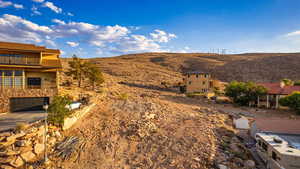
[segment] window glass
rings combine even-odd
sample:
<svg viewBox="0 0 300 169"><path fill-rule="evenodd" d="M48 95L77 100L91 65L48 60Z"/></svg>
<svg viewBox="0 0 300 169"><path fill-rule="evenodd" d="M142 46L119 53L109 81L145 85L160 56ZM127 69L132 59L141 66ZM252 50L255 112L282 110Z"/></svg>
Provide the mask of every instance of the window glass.
<svg viewBox="0 0 300 169"><path fill-rule="evenodd" d="M272 159L276 161L277 161L278 158L276 153L272 151Z"/></svg>
<svg viewBox="0 0 300 169"><path fill-rule="evenodd" d="M267 146L263 141L262 143L262 147L266 152L267 150Z"/></svg>
<svg viewBox="0 0 300 169"><path fill-rule="evenodd" d="M12 76L13 72L12 70L3 70L4 72L4 76Z"/></svg>
<svg viewBox="0 0 300 169"><path fill-rule="evenodd" d="M15 70L15 76L22 76L23 72L24 71L19 70Z"/></svg>
<svg viewBox="0 0 300 169"><path fill-rule="evenodd" d="M12 87L13 86L12 81L13 83L11 75L10 77L4 77L3 82L3 86L6 87Z"/></svg>
<svg viewBox="0 0 300 169"><path fill-rule="evenodd" d="M23 85L23 77L18 76L16 77L15 78L15 82L14 80L15 86L13 87L17 88L21 88Z"/></svg>
<svg viewBox="0 0 300 169"><path fill-rule="evenodd" d="M27 83L28 87L39 88L41 87L41 78L27 78Z"/></svg>

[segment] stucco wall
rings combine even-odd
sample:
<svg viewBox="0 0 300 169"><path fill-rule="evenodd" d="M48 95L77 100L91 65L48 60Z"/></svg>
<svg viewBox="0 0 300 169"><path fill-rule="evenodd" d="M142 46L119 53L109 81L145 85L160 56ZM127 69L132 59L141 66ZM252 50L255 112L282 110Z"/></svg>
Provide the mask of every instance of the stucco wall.
<svg viewBox="0 0 300 169"><path fill-rule="evenodd" d="M209 92L211 88L209 88L210 84L211 78L207 77L204 77L204 75L200 75L199 73L198 77L194 74L189 75L191 76L185 76L185 81L186 89L187 93L200 92L202 92L203 89L207 90Z"/></svg>
<svg viewBox="0 0 300 169"><path fill-rule="evenodd" d="M53 96L57 95L58 92L57 89L11 89L7 88L5 89L0 89L0 113L4 113L9 112L10 106L9 108L10 102L10 98L15 97L50 97L50 101Z"/></svg>

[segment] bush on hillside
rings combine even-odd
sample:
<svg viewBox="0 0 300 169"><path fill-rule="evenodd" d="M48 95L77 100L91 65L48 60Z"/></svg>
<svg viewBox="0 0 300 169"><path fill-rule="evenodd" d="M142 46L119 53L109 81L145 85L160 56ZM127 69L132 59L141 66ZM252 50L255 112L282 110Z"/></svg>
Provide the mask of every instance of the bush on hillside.
<svg viewBox="0 0 300 169"><path fill-rule="evenodd" d="M279 102L282 106L286 106L291 108L292 109L296 111L296 113L300 115L300 92L295 92L290 95L280 99Z"/></svg>
<svg viewBox="0 0 300 169"><path fill-rule="evenodd" d="M53 99L52 103L49 105L48 114L48 120L51 124L59 126L62 126L64 123L64 119L71 114L71 111L65 106L71 104L71 102L72 102L70 98L66 96L55 96Z"/></svg>
<svg viewBox="0 0 300 169"><path fill-rule="evenodd" d="M241 82L233 81L227 85L225 89L225 95L229 97L233 100L233 102L239 105L246 106L244 105L249 105L250 102L255 101L256 101L258 96L262 96L266 94L267 93L267 89L262 86L256 84L252 82Z"/></svg>

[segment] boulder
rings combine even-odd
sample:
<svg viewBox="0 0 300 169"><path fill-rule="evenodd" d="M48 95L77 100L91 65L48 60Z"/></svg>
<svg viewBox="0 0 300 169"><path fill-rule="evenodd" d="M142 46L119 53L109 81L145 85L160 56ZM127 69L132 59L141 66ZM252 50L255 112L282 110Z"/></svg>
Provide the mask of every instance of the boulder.
<svg viewBox="0 0 300 169"><path fill-rule="evenodd" d="M50 137L48 140L48 144L52 146L56 144L56 138L54 137Z"/></svg>
<svg viewBox="0 0 300 169"><path fill-rule="evenodd" d="M227 166L223 165L224 164L219 164L218 167L220 169L227 169Z"/></svg>
<svg viewBox="0 0 300 169"><path fill-rule="evenodd" d="M20 155L22 159L26 162L31 162L35 159L36 155L31 151L27 151L29 152L23 153Z"/></svg>
<svg viewBox="0 0 300 169"><path fill-rule="evenodd" d="M44 144L36 144L34 147L34 153L38 155L39 154L40 154L44 151L45 147Z"/></svg>
<svg viewBox="0 0 300 169"><path fill-rule="evenodd" d="M248 169L256 168L254 167L256 166L254 161L252 160L248 160L244 162L244 167Z"/></svg>
<svg viewBox="0 0 300 169"><path fill-rule="evenodd" d="M4 133L0 133L0 137L7 137L11 135L11 133L9 132L2 132Z"/></svg>
<svg viewBox="0 0 300 169"><path fill-rule="evenodd" d="M14 167L7 165L0 165L0 168L3 169L14 169Z"/></svg>
<svg viewBox="0 0 300 169"><path fill-rule="evenodd" d="M15 143L16 146L19 147L24 147L29 145L30 143L28 141L24 140L17 140Z"/></svg>
<svg viewBox="0 0 300 169"><path fill-rule="evenodd" d="M14 160L10 162L10 165L16 168L20 167L25 164L24 163L24 162L20 156L17 156Z"/></svg>
<svg viewBox="0 0 300 169"><path fill-rule="evenodd" d="M7 151L0 152L0 157L3 157L12 156L20 154L20 151L6 150Z"/></svg>
<svg viewBox="0 0 300 169"><path fill-rule="evenodd" d="M9 156L7 157L0 157L0 164L5 164L11 162L13 160L14 160L15 157L13 156Z"/></svg>
<svg viewBox="0 0 300 169"><path fill-rule="evenodd" d="M25 147L20 147L19 149L20 153L25 153L29 151L32 151L33 150L32 146L27 146Z"/></svg>
<svg viewBox="0 0 300 169"><path fill-rule="evenodd" d="M240 152L240 150L237 144L233 143L231 143L230 146L231 151L236 152Z"/></svg>

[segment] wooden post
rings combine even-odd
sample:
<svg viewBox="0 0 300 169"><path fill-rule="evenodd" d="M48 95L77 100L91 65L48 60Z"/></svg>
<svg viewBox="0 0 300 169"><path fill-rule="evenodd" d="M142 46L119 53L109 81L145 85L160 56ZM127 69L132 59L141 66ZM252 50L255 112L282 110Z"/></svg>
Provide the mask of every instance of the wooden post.
<svg viewBox="0 0 300 169"><path fill-rule="evenodd" d="M269 108L269 95L267 95L267 108Z"/></svg>
<svg viewBox="0 0 300 169"><path fill-rule="evenodd" d="M280 108L279 107L279 97L280 96L276 95L276 109Z"/></svg>
<svg viewBox="0 0 300 169"><path fill-rule="evenodd" d="M22 88L25 89L26 78L25 77L25 70L22 70Z"/></svg>

